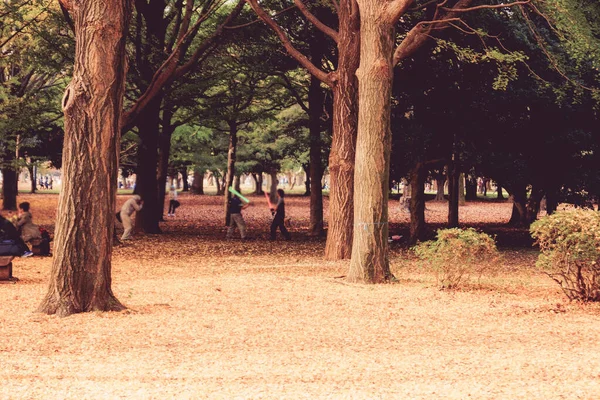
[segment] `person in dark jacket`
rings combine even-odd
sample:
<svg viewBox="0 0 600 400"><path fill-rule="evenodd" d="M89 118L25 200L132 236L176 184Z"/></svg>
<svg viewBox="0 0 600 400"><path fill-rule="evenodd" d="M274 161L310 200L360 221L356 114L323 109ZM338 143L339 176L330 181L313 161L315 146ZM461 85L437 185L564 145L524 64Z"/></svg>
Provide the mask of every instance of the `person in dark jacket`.
<svg viewBox="0 0 600 400"><path fill-rule="evenodd" d="M278 200L277 204L275 208L271 208L271 211L274 216L270 229L271 235L270 239L275 241L277 228L279 228L285 239L286 240L291 240L291 236L284 225L285 217L285 205L284 200L285 194L282 189L278 189L277 192L278 196Z"/></svg>
<svg viewBox="0 0 600 400"><path fill-rule="evenodd" d="M0 241L12 241L17 246L22 257L28 257L33 255L33 254L23 240L15 226L8 220L1 215L0 216Z"/></svg>

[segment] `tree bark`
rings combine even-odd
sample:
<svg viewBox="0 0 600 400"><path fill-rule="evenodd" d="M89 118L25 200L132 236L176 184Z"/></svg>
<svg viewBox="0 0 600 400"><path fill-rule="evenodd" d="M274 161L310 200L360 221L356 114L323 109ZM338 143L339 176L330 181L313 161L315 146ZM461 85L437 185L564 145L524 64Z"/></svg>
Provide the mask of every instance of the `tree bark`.
<svg viewBox="0 0 600 400"><path fill-rule="evenodd" d="M239 192L240 193L242 192L241 187L241 177L240 175L236 175L234 178L234 183L233 185L235 190Z"/></svg>
<svg viewBox="0 0 600 400"><path fill-rule="evenodd" d="M37 191L37 181L36 177L37 173L37 167L34 165L33 165L28 168L31 178L31 188L30 193L35 194Z"/></svg>
<svg viewBox="0 0 600 400"><path fill-rule="evenodd" d="M464 206L466 201L465 194L465 176L464 172L459 174L458 186L459 206Z"/></svg>
<svg viewBox="0 0 600 400"><path fill-rule="evenodd" d="M136 213L136 226L141 228L144 232L154 234L161 233L159 222L161 215L162 205L159 200L158 180L157 175L160 114L160 108L162 100L162 96L158 96L144 109L143 114L139 119L138 124L140 142L138 148L138 162L136 170L136 182L135 193L140 195L144 202L144 206L141 211Z"/></svg>
<svg viewBox="0 0 600 400"><path fill-rule="evenodd" d="M64 129L65 133L62 165L63 177L62 188L59 199L55 237L55 249L48 293L39 308L41 312L63 316L79 312L120 310L124 308L111 291L111 264L119 148L120 134L120 120L125 86L126 52L125 48L128 20L131 12L129 1L105 0L102 8L93 0L81 0L71 11L75 24L76 50L73 78L67 88L62 103L65 116Z"/></svg>
<svg viewBox="0 0 600 400"><path fill-rule="evenodd" d="M358 81L356 75L360 63L361 51L360 45L361 41L360 20L355 0L343 0L338 3L338 12L339 26L337 79L333 87L333 128L331 148L329 159L330 182L328 228L325 252L325 258L330 260L349 259L352 254L354 219L355 160L359 110L358 101Z"/></svg>
<svg viewBox="0 0 600 400"><path fill-rule="evenodd" d="M424 239L425 227L425 200L424 185L427 173L427 171L422 163L419 162L411 171L410 176L411 193L410 206L410 233L409 242L411 245L415 244L419 241Z"/></svg>
<svg viewBox="0 0 600 400"><path fill-rule="evenodd" d="M168 106L163 109L162 127L162 131L159 136L158 149L158 175L157 179L158 203L157 209L159 213L158 216L159 220L163 220L164 214L166 191L168 174L171 143L171 139L174 129L171 125L171 121L173 114L173 110Z"/></svg>
<svg viewBox="0 0 600 400"><path fill-rule="evenodd" d="M512 196L513 202L513 206L510 220L509 221L509 225L520 226L527 226L527 209L526 202L527 204L526 187L524 186L520 186L516 187L510 187L510 193Z"/></svg>
<svg viewBox="0 0 600 400"><path fill-rule="evenodd" d="M458 166L456 161L453 161L448 168L448 196L449 200L448 207L448 228L454 228L459 226L459 184L460 174L458 170Z"/></svg>
<svg viewBox="0 0 600 400"><path fill-rule="evenodd" d="M185 167L181 169L180 172L182 176L182 180L183 186L182 190L183 192L187 192L190 191L190 187L188 181L188 171L187 167Z"/></svg>
<svg viewBox="0 0 600 400"><path fill-rule="evenodd" d="M230 222L230 218L229 205L232 194L228 189L233 186L235 174L235 168L237 145L237 137L238 129L236 121L228 121L229 129L229 143L227 164L226 179L224 190L224 202L225 222L225 226L229 226Z"/></svg>
<svg viewBox="0 0 600 400"><path fill-rule="evenodd" d="M435 200L438 201L444 201L445 199L444 190L445 180L446 180L443 174L441 173L436 176L436 182L437 190Z"/></svg>
<svg viewBox="0 0 600 400"><path fill-rule="evenodd" d="M192 193L200 195L204 195L204 173L198 170L199 169L194 169L194 175L192 187Z"/></svg>
<svg viewBox="0 0 600 400"><path fill-rule="evenodd" d="M14 153L10 151L3 156L2 176L3 178L2 188L3 204L3 210L17 210L17 199L18 189L17 172L14 167Z"/></svg>
<svg viewBox="0 0 600 400"><path fill-rule="evenodd" d="M390 280L392 276L389 267L388 234L388 207L389 171L391 140L390 118L391 114L391 93L393 74L392 56L395 37L395 20L385 12L387 3L374 0L358 0L361 20L360 32L361 36L360 59L360 66L356 73L359 84L359 102L358 125L354 182L354 220L356 227L353 234L352 251L348 280L352 282L380 283Z"/></svg>
<svg viewBox="0 0 600 400"><path fill-rule="evenodd" d="M526 204L526 218L527 226L537 220L537 217L540 210L541 201L544 194L542 190L538 189L534 186L532 189L531 194Z"/></svg>
<svg viewBox="0 0 600 400"><path fill-rule="evenodd" d="M311 75L308 97L309 105L310 161L310 214L309 235L314 236L324 236L323 207L323 202L321 181L323 173L321 158L321 119L325 97L323 91L320 86L320 80ZM324 52L321 45L325 43L323 35L320 35L320 44L311 43L311 50L313 61L320 63Z"/></svg>
<svg viewBox="0 0 600 400"><path fill-rule="evenodd" d="M216 184L217 190L217 196L219 196L223 194L223 193L221 185L221 181L218 175L215 175L213 172L213 176Z"/></svg>
<svg viewBox="0 0 600 400"><path fill-rule="evenodd" d="M310 164L311 163L306 163L302 165L306 178L304 182L305 184L305 191L304 196L310 196L311 190L310 169L311 171Z"/></svg>
<svg viewBox="0 0 600 400"><path fill-rule="evenodd" d="M504 199L503 193L503 189L501 185L500 187L500 184L497 184L497 199Z"/></svg>

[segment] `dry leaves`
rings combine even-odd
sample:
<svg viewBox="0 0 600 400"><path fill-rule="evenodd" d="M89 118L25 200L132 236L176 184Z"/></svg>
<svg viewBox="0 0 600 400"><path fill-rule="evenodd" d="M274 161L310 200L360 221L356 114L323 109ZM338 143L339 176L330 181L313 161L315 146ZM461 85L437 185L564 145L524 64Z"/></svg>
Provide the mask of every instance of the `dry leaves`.
<svg viewBox="0 0 600 400"><path fill-rule="evenodd" d="M501 398L596 398L600 393L600 344L597 333L600 316L598 305L567 304L554 284L534 270L535 253L531 249L504 250L504 274L465 291L441 292L434 288L434 278L422 270L410 255L397 246L391 264L400 284L371 286L348 284L334 277L345 274L348 262L323 262L324 241L307 237L305 230L308 222L308 199L289 197L286 208L293 219L294 242L267 242L270 214L259 198L251 198L254 205L244 213L253 241L225 240L221 198L183 196L176 216L163 223L164 235L137 235L133 241L115 250L113 265L113 289L118 298L130 308L122 313L89 313L61 319L33 312L46 290L51 258L15 259L15 274L22 280L14 285L0 285L0 362L4 378L0 392L3 399L42 398L149 399L410 398L496 399ZM35 221L50 229L56 208L56 195L20 196L32 203ZM465 207L477 215L486 215L489 223L500 227L511 211L503 204L478 204ZM406 220L392 213L394 227L402 231ZM429 218L434 219L437 205L428 203Z"/></svg>

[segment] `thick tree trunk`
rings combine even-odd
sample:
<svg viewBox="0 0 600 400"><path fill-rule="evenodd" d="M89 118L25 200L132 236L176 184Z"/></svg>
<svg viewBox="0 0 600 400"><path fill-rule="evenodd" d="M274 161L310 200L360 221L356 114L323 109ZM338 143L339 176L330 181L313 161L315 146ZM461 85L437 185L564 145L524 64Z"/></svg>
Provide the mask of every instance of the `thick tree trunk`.
<svg viewBox="0 0 600 400"><path fill-rule="evenodd" d="M159 226L159 222L161 215L162 205L159 200L159 195L157 174L158 160L158 153L160 114L160 107L162 100L162 96L157 96L144 110L138 121L138 125L140 141L138 148L138 162L136 170L136 182L135 193L140 195L144 202L144 206L140 212L136 213L136 227L140 228L147 233L161 233Z"/></svg>
<svg viewBox="0 0 600 400"><path fill-rule="evenodd" d="M320 80L311 75L308 97L309 103L309 121L310 143L310 214L309 235L316 236L324 236L323 207L322 187L321 183L323 172L321 157L321 119L325 97L323 91L320 86ZM311 44L312 62L320 64L323 53L322 46L325 42L322 34L319 46L316 44Z"/></svg>
<svg viewBox="0 0 600 400"><path fill-rule="evenodd" d="M409 243L414 244L424 239L425 227L425 204L424 185L427 173L427 171L422 163L418 163L411 172L410 177L411 192L410 207L410 213L411 217L410 222L410 232Z"/></svg>
<svg viewBox="0 0 600 400"><path fill-rule="evenodd" d="M255 189L254 194L257 195L261 195L264 193L262 189L263 179L263 177L262 173L252 173L252 176L255 182Z"/></svg>
<svg viewBox="0 0 600 400"><path fill-rule="evenodd" d="M228 121L229 129L229 142L226 177L224 195L225 226L229 226L230 222L230 218L229 205L232 194L228 189L233 186L235 174L235 168L237 145L237 137L238 129L236 121Z"/></svg>
<svg viewBox="0 0 600 400"><path fill-rule="evenodd" d="M445 201L444 188L446 178L441 174L439 174L436 178L436 182L437 190L435 200L438 201Z"/></svg>
<svg viewBox="0 0 600 400"><path fill-rule="evenodd" d="M200 195L204 195L204 172L197 169L194 169L194 175L192 187L192 193Z"/></svg>
<svg viewBox="0 0 600 400"><path fill-rule="evenodd" d="M339 31L337 79L333 88L333 130L329 164L330 182L328 228L325 252L325 258L329 260L349 259L352 254L353 232L355 223L354 218L355 161L358 120L358 81L356 75L360 63L361 49L360 21L355 0L341 0L338 7Z"/></svg>
<svg viewBox="0 0 600 400"><path fill-rule="evenodd" d="M242 192L241 187L241 177L240 175L236 175L234 178L234 183L233 185L235 190L239 192L240 193Z"/></svg>
<svg viewBox="0 0 600 400"><path fill-rule="evenodd" d="M390 118L391 112L391 93L393 74L392 56L395 36L394 22L385 12L387 4L372 0L358 0L361 17L361 28L360 67L356 73L359 83L359 107L354 184L354 220L356 228L353 235L352 252L348 280L352 282L362 282L377 283L388 281L392 277L389 266L388 231L388 207L389 171L391 140Z"/></svg>
<svg viewBox="0 0 600 400"><path fill-rule="evenodd" d="M526 204L526 221L529 226L532 223L537 220L538 214L540 211L541 202L544 194L542 190L533 187L529 198Z"/></svg>
<svg viewBox="0 0 600 400"><path fill-rule="evenodd" d="M3 158L2 176L3 178L2 186L3 206L3 210L17 210L17 199L18 189L17 172L14 168L14 152L8 152Z"/></svg>
<svg viewBox="0 0 600 400"><path fill-rule="evenodd" d="M452 162L448 167L448 200L449 198L448 207L448 227L451 228L458 227L459 223L459 184L460 174L458 171L457 162Z"/></svg>
<svg viewBox="0 0 600 400"><path fill-rule="evenodd" d="M504 199L503 193L503 189L501 185L500 187L500 184L497 184L497 199Z"/></svg>
<svg viewBox="0 0 600 400"><path fill-rule="evenodd" d="M68 86L62 103L65 116L65 133L62 164L63 178L58 208L53 262L48 293L39 308L41 312L63 316L78 312L120 310L124 308L111 291L111 270L112 242L116 201L117 161L120 137L120 121L125 85L125 43L130 7L129 1L104 0L104 7L99 7L96 1L82 0L70 11L75 23L76 50L73 79Z"/></svg>
<svg viewBox="0 0 600 400"><path fill-rule="evenodd" d="M527 226L527 202L526 189L525 185L520 187L511 187L511 193L513 201L513 206L511 216L509 223L510 225L519 226Z"/></svg>

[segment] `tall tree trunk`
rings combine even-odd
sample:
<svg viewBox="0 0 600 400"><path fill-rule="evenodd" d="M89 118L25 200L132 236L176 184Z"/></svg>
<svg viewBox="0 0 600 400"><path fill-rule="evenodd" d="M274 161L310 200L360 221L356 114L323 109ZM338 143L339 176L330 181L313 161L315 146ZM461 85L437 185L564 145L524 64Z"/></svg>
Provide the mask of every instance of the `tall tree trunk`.
<svg viewBox="0 0 600 400"><path fill-rule="evenodd" d="M204 171L201 171L197 169L194 169L194 174L192 186L192 193L200 195L204 195Z"/></svg>
<svg viewBox="0 0 600 400"><path fill-rule="evenodd" d="M225 226L229 226L230 220L229 204L232 194L228 189L233 186L235 174L235 168L237 144L237 137L238 129L236 121L228 121L229 129L229 143L227 165L226 178L224 190L224 202L225 222Z"/></svg>
<svg viewBox="0 0 600 400"><path fill-rule="evenodd" d="M219 196L223 194L221 186L221 181L219 176L213 173L213 176L216 184L217 190L217 196Z"/></svg>
<svg viewBox="0 0 600 400"><path fill-rule="evenodd" d="M311 75L308 97L309 105L310 158L310 217L309 234L313 236L321 236L324 234L323 209L323 202L321 181L323 173L321 158L321 119L325 97L323 91L320 86L321 82L315 77ZM320 44L311 43L311 54L313 59L313 63L320 64L324 52L322 47L324 43L324 35L318 35Z"/></svg>
<svg viewBox="0 0 600 400"><path fill-rule="evenodd" d="M311 191L310 168L310 163L304 163L302 166L305 173L306 180L304 181L305 185L305 191L304 196L310 196Z"/></svg>
<svg viewBox="0 0 600 400"><path fill-rule="evenodd" d="M498 182L497 187L497 199L504 199L503 193L503 189L501 185Z"/></svg>
<svg viewBox="0 0 600 400"><path fill-rule="evenodd" d="M140 141L138 148L138 161L136 171L136 180L135 193L140 195L144 202L144 206L140 212L136 213L136 226L147 233L161 233L159 226L159 222L161 214L162 206L159 201L158 180L157 176L158 160L158 153L160 114L160 107L163 96L157 96L144 110L138 121L138 125Z"/></svg>
<svg viewBox="0 0 600 400"><path fill-rule="evenodd" d="M354 219L355 160L358 122L358 87L357 72L360 62L361 50L360 46L361 40L360 21L355 0L341 0L338 7L339 30L337 80L333 88L333 130L329 164L330 182L328 228L325 252L325 258L329 260L349 259L352 254Z"/></svg>
<svg viewBox="0 0 600 400"><path fill-rule="evenodd" d="M532 189L530 196L526 204L526 221L529 226L532 223L537 220L537 217L540 210L540 206L542 198L544 194L542 190L538 189L534 186Z"/></svg>
<svg viewBox="0 0 600 400"><path fill-rule="evenodd" d="M14 161L15 153L9 150L3 157L2 175L3 179L2 185L3 205L3 210L17 210L17 189L18 185L17 176L17 172L14 166Z"/></svg>
<svg viewBox="0 0 600 400"><path fill-rule="evenodd" d="M390 121L391 113L391 93L393 74L392 58L395 35L394 26L396 22L391 20L385 11L387 4L372 0L358 0L361 20L360 32L361 36L360 59L360 66L356 73L359 84L359 106L354 185L354 220L356 227L353 234L352 251L348 281L378 283L390 280L392 276L389 267L388 230L388 202L391 137ZM337 184L332 181L332 188Z"/></svg>
<svg viewBox="0 0 600 400"><path fill-rule="evenodd" d="M31 188L30 193L34 194L35 193L37 192L37 181L36 177L37 173L37 167L34 165L32 165L28 167L29 173L30 171L31 181Z"/></svg>
<svg viewBox="0 0 600 400"><path fill-rule="evenodd" d="M411 195L410 204L410 213L411 217L410 222L410 233L409 244L415 244L418 240L423 240L425 231L425 204L424 185L427 173L427 171L422 163L419 162L412 170L410 174Z"/></svg>
<svg viewBox="0 0 600 400"><path fill-rule="evenodd" d="M514 187L514 186L510 188L510 193L512 196L513 202L513 206L511 216L509 223L510 225L519 226L527 226L527 211L526 202L527 204L526 187L523 185L520 186Z"/></svg>
<svg viewBox="0 0 600 400"><path fill-rule="evenodd" d="M448 207L448 227L453 228L459 226L459 189L460 187L459 182L460 178L460 174L458 170L458 161L453 161L448 167L448 196L449 200Z"/></svg>
<svg viewBox="0 0 600 400"><path fill-rule="evenodd" d="M255 182L255 189L254 194L256 195L260 195L264 193L262 189L263 180L262 175L262 173L253 173L251 174Z"/></svg>
<svg viewBox="0 0 600 400"><path fill-rule="evenodd" d="M188 171L187 167L185 167L180 169L180 172L182 176L183 189L182 190L183 192L187 192L190 191L189 183L188 180L189 176L188 175Z"/></svg>
<svg viewBox="0 0 600 400"><path fill-rule="evenodd" d="M158 175L157 179L158 203L157 211L159 220L164 220L164 213L167 181L168 175L169 163L171 144L171 139L174 129L171 125L171 120L173 115L173 111L169 106L165 106L163 111L162 126L162 132L160 133L158 145Z"/></svg>
<svg viewBox="0 0 600 400"><path fill-rule="evenodd" d="M435 200L437 201L441 201L445 200L444 190L445 180L446 180L443 174L441 173L436 176L436 182L437 190Z"/></svg>
<svg viewBox="0 0 600 400"><path fill-rule="evenodd" d="M460 172L459 177L458 184L459 184L458 188L459 204L460 206L464 206L466 201L465 196L465 174Z"/></svg>
<svg viewBox="0 0 600 400"><path fill-rule="evenodd" d="M70 11L75 23L76 50L73 79L68 86L62 101L65 118L64 129L65 133L62 165L63 177L62 188L59 199L55 237L55 249L48 293L39 308L41 312L63 316L79 312L120 310L124 308L111 291L111 263L120 135L120 118L125 87L125 45L128 20L131 12L129 1L105 0L102 8L93 0L82 0Z"/></svg>
<svg viewBox="0 0 600 400"><path fill-rule="evenodd" d="M241 177L240 175L236 175L234 178L234 189L240 193L242 192L241 187Z"/></svg>

